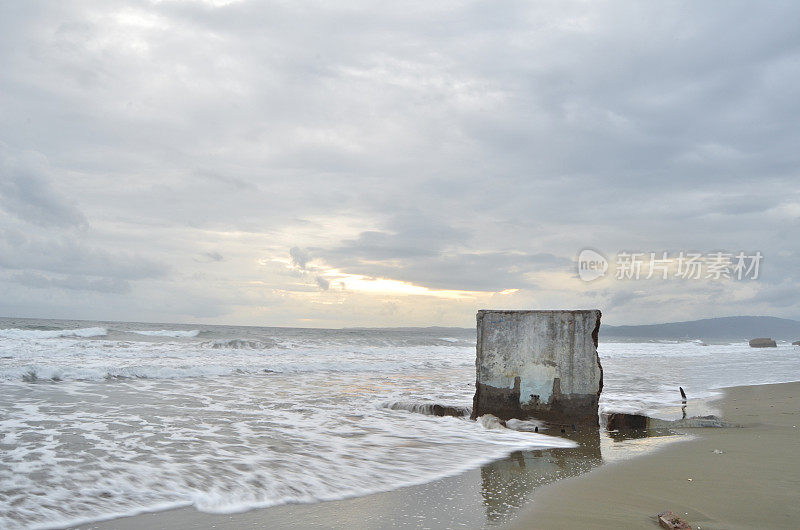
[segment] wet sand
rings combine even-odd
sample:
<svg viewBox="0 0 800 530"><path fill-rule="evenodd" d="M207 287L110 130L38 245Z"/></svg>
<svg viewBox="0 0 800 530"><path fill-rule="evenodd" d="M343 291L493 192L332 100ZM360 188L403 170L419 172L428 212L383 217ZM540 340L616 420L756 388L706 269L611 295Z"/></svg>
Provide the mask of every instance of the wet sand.
<svg viewBox="0 0 800 530"><path fill-rule="evenodd" d="M644 457L600 468L579 477L557 482L535 493L531 502L509 528L658 528L654 515L668 509L681 516L695 528L707 529L760 528L799 528L800 521L800 383L783 384L732 388L725 391L725 396L714 404L725 420L742 426L738 428L685 430L695 435L692 441L669 446Z"/></svg>
<svg viewBox="0 0 800 530"><path fill-rule="evenodd" d="M790 384L732 388L714 405L727 420L745 427L724 429L686 429L683 436L656 431L630 437L596 430L550 434L570 437L581 443L581 448L515 452L509 457L456 476L421 485L347 499L307 504L292 504L233 514L207 514L189 507L89 524L79 527L128 529L153 528L379 528L402 527L439 528L506 526L514 528L658 528L653 514L668 509L685 516L697 528L796 528L800 519L800 433L797 407L800 402L800 382ZM707 413L706 404L690 402L689 415Z"/></svg>

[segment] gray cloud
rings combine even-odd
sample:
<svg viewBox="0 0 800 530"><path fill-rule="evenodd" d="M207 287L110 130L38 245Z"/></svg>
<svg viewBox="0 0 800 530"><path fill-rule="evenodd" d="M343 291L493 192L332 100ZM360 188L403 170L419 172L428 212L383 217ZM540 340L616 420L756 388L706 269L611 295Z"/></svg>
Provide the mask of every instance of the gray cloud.
<svg viewBox="0 0 800 530"><path fill-rule="evenodd" d="M316 282L320 289L324 290L328 290L330 286L330 282L324 278L319 276L316 277Z"/></svg>
<svg viewBox="0 0 800 530"><path fill-rule="evenodd" d="M77 226L87 223L81 212L55 190L47 175L48 171L47 159L33 152L21 153L14 157L8 146L0 141L0 209L21 219L44 227L61 226Z"/></svg>
<svg viewBox="0 0 800 530"><path fill-rule="evenodd" d="M35 288L45 289L58 288L72 290L79 290L94 291L106 293L124 294L130 292L131 288L128 281L112 278L93 278L82 276L58 276L54 277L28 271L11 276L11 280L22 285Z"/></svg>
<svg viewBox="0 0 800 530"><path fill-rule="evenodd" d="M290 250L290 255L292 263L296 266L302 269L305 269L307 264L311 259L310 255L308 251L297 247L292 247Z"/></svg>
<svg viewBox="0 0 800 530"><path fill-rule="evenodd" d="M339 291L314 283L319 271L309 271L312 256L347 273L406 281L432 288L493 291L518 288L528 292L519 304L571 303L608 305L619 323L645 318L631 287L612 284L595 293L579 284L553 284L554 274L572 274L572 258L585 246L613 254L622 249L758 249L766 255L764 277L727 307L744 313L755 307L779 316L800 317L796 269L800 207L799 167L796 87L800 79L800 40L795 25L800 7L787 1L755 6L745 2L589 4L574 2L381 5L366 3L351 6L242 2L216 7L204 2L113 2L18 3L0 15L0 142L0 265L10 271L8 286L40 284L24 307L47 312L53 279L88 278L131 285L122 304L142 320L161 294L173 301L161 307L184 319L198 299L210 305L204 316L262 323L273 317L288 325L317 308L307 299L282 300L281 292L333 297ZM686 311L685 318L717 312L719 292L674 282L666 286L646 319L654 321ZM369 305L353 298L354 324L400 324L418 312L392 298ZM436 322L470 325L475 307L466 304L425 308ZM283 264L289 247L293 272L257 264L258 260ZM93 297L84 307L108 307ZM208 267L225 256L225 267Z"/></svg>
<svg viewBox="0 0 800 530"><path fill-rule="evenodd" d="M218 252L214 251L204 252L201 254L201 258L194 260L200 262L219 262L224 260L224 256Z"/></svg>
<svg viewBox="0 0 800 530"><path fill-rule="evenodd" d="M71 275L89 275L120 279L137 280L164 276L168 269L160 263L128 251L112 252L86 244L80 238L63 233L56 236L42 233L32 233L23 229L0 229L0 267L19 270L36 270Z"/></svg>

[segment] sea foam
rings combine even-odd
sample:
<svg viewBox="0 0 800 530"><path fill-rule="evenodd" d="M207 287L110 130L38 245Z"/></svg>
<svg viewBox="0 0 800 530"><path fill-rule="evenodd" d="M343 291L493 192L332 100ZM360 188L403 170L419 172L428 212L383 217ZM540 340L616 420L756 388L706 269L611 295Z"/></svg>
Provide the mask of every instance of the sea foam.
<svg viewBox="0 0 800 530"><path fill-rule="evenodd" d="M196 337L201 332L198 330L131 330L130 333L132 333L144 336L159 337L171 337L175 338L186 337Z"/></svg>
<svg viewBox="0 0 800 530"><path fill-rule="evenodd" d="M92 327L88 328L68 329L43 330L35 329L19 329L15 328L9 329L0 329L0 337L11 339L41 339L69 337L76 337L83 338L105 336L108 332L106 328L100 327Z"/></svg>

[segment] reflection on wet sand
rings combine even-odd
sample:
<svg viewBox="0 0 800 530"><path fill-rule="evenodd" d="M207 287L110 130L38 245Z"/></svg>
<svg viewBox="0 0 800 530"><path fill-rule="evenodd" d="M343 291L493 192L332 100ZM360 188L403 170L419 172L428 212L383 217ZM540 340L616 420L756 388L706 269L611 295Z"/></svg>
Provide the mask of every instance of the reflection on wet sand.
<svg viewBox="0 0 800 530"><path fill-rule="evenodd" d="M574 430L567 428L563 434L553 429L544 433L568 438L579 444L579 448L518 451L504 459L485 465L481 469L481 494L489 523L497 523L505 520L524 504L530 501L530 497L536 488L561 479L582 474L602 464L622 460L639 453L651 450L656 446L677 438L672 432L665 430L630 430L623 432L610 432L600 428Z"/></svg>

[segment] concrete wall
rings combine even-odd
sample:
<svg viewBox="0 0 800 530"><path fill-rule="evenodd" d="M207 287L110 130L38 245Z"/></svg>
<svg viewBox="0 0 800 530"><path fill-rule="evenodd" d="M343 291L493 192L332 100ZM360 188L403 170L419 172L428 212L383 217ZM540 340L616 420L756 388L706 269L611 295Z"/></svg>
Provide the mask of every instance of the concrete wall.
<svg viewBox="0 0 800 530"><path fill-rule="evenodd" d="M511 311L483 310L477 313L476 391L473 408L473 418L489 413L504 419L533 417L557 423L597 423L598 398L602 388L602 369L597 353L597 340L601 315L600 310L552 311Z"/></svg>

